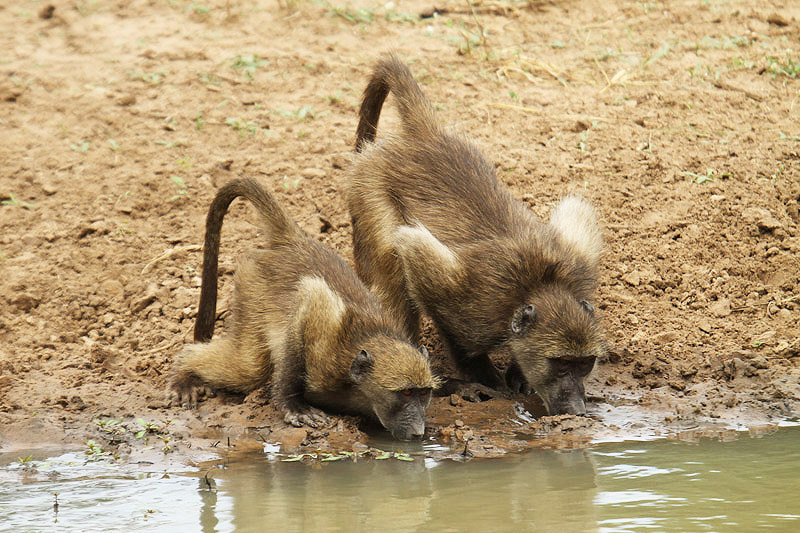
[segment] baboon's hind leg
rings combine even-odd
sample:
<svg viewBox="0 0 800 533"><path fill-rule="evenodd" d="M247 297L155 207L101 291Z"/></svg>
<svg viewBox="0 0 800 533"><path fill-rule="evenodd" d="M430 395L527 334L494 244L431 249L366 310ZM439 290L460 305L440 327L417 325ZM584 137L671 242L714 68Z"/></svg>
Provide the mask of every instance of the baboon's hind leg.
<svg viewBox="0 0 800 533"><path fill-rule="evenodd" d="M213 391L222 389L246 393L251 391L264 383L266 373L263 362L269 360L268 354L258 354L258 347L236 342L228 336L205 343L188 345L177 357L169 385L170 399L177 404L187 403L193 408L204 396L211 396Z"/></svg>

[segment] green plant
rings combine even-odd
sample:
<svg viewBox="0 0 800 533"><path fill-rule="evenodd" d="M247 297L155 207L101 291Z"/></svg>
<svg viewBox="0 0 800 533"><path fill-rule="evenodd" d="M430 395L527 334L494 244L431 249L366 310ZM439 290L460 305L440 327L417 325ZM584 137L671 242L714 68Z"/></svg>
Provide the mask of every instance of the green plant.
<svg viewBox="0 0 800 533"><path fill-rule="evenodd" d="M10 206L28 208L32 208L36 205L31 203L20 201L13 193L9 193L9 198L1 201L0 202L1 205L6 205Z"/></svg>
<svg viewBox="0 0 800 533"><path fill-rule="evenodd" d="M587 153L588 151L586 147L586 143L588 136L587 132L585 131L579 133L579 141L575 144L582 153Z"/></svg>
<svg viewBox="0 0 800 533"><path fill-rule="evenodd" d="M165 72L154 72L138 71L132 70L127 72L128 76L133 80L143 81L147 83L152 85L156 85L161 84L164 80Z"/></svg>
<svg viewBox="0 0 800 533"><path fill-rule="evenodd" d="M258 68L265 66L269 63L265 60L259 59L258 55L252 54L253 55L236 56L232 59L231 68L244 73L251 81L255 72Z"/></svg>
<svg viewBox="0 0 800 533"><path fill-rule="evenodd" d="M124 435L127 431L127 430L123 424L121 419L111 419L103 420L95 419L94 422L98 427L100 431L110 434L112 437L116 437Z"/></svg>
<svg viewBox="0 0 800 533"><path fill-rule="evenodd" d="M286 190L290 190L290 184L288 176L284 176L283 181L283 185ZM299 178L295 178L291 183L291 187L295 189L300 185L301 179Z"/></svg>
<svg viewBox="0 0 800 533"><path fill-rule="evenodd" d="M332 7L330 13L333 17L339 17L352 23L370 23L374 21L374 10L371 10L361 7L354 9L348 6L346 7Z"/></svg>
<svg viewBox="0 0 800 533"><path fill-rule="evenodd" d="M259 131L257 125L246 120L237 118L230 117L225 119L225 123L230 127L239 132L240 136L244 136L245 132L248 132L252 135L256 134Z"/></svg>
<svg viewBox="0 0 800 533"><path fill-rule="evenodd" d="M782 60L775 57L767 57L768 65L767 70L777 77L779 75L786 76L794 79L800 75L800 60L795 60L787 54L785 58Z"/></svg>
<svg viewBox="0 0 800 533"><path fill-rule="evenodd" d="M186 187L184 180L179 176L171 176L170 178L171 180L177 188L177 193L170 198L170 201L173 201L182 197L187 194ZM137 423L139 420L137 418Z"/></svg>
<svg viewBox="0 0 800 533"><path fill-rule="evenodd" d="M704 174L699 174L689 171L681 172L681 176L682 175L690 177L694 180L696 184L701 184L712 181L716 178L727 179L731 177L730 173L717 174L714 168L708 168Z"/></svg>
<svg viewBox="0 0 800 533"><path fill-rule="evenodd" d="M171 422L167 421L162 421L162 426L154 422L148 422L141 418L137 418L136 422L142 429L138 431L134 436L138 439L144 438L143 437L148 434L156 434L163 433Z"/></svg>
<svg viewBox="0 0 800 533"><path fill-rule="evenodd" d="M111 452L103 450L102 447L93 440L89 440L85 443L88 449L84 452L89 458L90 460L95 461L111 455Z"/></svg>
<svg viewBox="0 0 800 533"><path fill-rule="evenodd" d="M329 111L316 112L311 105L306 105L294 111L283 109L278 109L278 113L284 116L296 118L298 120L312 120L329 114Z"/></svg>
<svg viewBox="0 0 800 533"><path fill-rule="evenodd" d="M89 149L91 145L90 141L79 140L77 144L73 144L70 146L72 150L78 152L82 153L86 153Z"/></svg>
<svg viewBox="0 0 800 533"><path fill-rule="evenodd" d="M192 11L198 14L208 14L212 10L208 7L201 5L196 2L192 2L192 3L185 7L183 12L188 12Z"/></svg>

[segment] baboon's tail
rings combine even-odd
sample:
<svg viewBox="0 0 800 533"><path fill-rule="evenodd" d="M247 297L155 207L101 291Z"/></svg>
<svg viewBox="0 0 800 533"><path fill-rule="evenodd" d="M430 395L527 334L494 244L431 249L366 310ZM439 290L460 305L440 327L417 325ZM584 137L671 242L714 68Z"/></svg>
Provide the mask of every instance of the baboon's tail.
<svg viewBox="0 0 800 533"><path fill-rule="evenodd" d="M423 93L406 65L396 55L392 54L379 61L375 67L371 78L364 92L360 109L360 118L357 130L356 152L362 151L364 144L374 140L381 111L385 99L390 91L395 96L405 132L416 137L423 136L436 131L437 125L435 113L431 104Z"/></svg>
<svg viewBox="0 0 800 533"><path fill-rule="evenodd" d="M246 198L255 206L262 218L271 242L287 240L301 232L299 228L268 191L258 182L251 178L234 179L220 188L211 205L207 216L203 263L201 292L194 334L194 342L206 342L212 339L216 316L218 261L221 230L224 217L232 201L238 197Z"/></svg>

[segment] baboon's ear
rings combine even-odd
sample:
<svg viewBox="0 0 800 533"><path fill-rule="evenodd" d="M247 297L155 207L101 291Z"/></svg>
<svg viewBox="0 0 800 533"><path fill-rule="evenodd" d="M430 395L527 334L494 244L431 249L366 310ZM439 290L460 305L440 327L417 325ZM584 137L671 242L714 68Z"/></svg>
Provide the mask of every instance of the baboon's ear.
<svg viewBox="0 0 800 533"><path fill-rule="evenodd" d="M427 346L421 345L420 344L419 351L425 358L428 358L429 357L429 353L426 347Z"/></svg>
<svg viewBox="0 0 800 533"><path fill-rule="evenodd" d="M365 350L361 350L357 356L354 359L351 365L350 372L350 376L353 382L357 383L361 383L363 380L371 370L373 366L373 360L370 354Z"/></svg>
<svg viewBox="0 0 800 533"><path fill-rule="evenodd" d="M511 323L511 329L514 334L519 335L523 334L529 325L535 321L536 317L534 306L529 304L518 309L513 315Z"/></svg>

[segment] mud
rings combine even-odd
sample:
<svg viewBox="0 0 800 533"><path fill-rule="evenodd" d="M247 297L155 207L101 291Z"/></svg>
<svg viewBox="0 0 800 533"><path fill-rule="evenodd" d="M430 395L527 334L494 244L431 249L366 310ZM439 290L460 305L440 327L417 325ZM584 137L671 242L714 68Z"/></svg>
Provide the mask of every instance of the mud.
<svg viewBox="0 0 800 533"><path fill-rule="evenodd" d="M304 229L350 259L350 224L343 200L359 97L374 59L392 49L406 59L445 121L473 137L496 164L499 178L540 217L562 194L578 190L599 207L608 240L597 303L612 350L587 381L591 418L543 417L535 397L471 404L441 397L430 407L429 436L455 452L491 456L535 446L580 447L594 440L674 436L772 425L795 416L800 406L800 213L800 6L790 2L483 2L435 4L440 15L426 18L435 5L422 1L359 4L136 0L124 3L27 1L0 7L0 431L1 451L47 446L83 448L89 438L127 457L149 452L170 461L201 460L228 450L258 448L277 441L288 449L346 449L382 433L344 416L320 431L287 427L269 404L268 389L243 397L221 394L192 411L167 406L163 390L172 359L190 337L198 294L204 215L217 187L236 176L255 176L268 185ZM223 228L219 309L226 317L236 253L259 242L251 211L237 203ZM452 372L431 332L427 337L438 371ZM95 421L122 420L121 436L111 438ZM140 438L138 418L159 426ZM388 114L381 132L397 124Z"/></svg>

